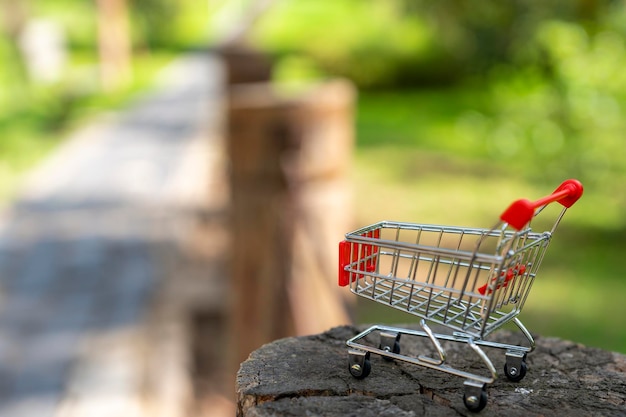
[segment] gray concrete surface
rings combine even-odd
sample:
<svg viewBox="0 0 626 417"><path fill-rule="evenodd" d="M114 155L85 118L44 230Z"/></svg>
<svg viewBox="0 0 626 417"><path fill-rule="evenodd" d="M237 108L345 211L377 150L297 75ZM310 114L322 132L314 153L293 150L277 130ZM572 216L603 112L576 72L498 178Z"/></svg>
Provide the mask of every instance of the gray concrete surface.
<svg viewBox="0 0 626 417"><path fill-rule="evenodd" d="M189 395L183 387L168 388L151 372L156 382L150 379L149 363L167 369L166 358L154 358L155 350L166 348L173 341L159 340L159 331L146 330L154 320L155 302L163 299L163 288L177 287L168 283L176 273L176 249L191 231L198 212L210 210L213 203L209 185L220 161L221 75L219 63L205 53L186 56L173 64L164 72L157 91L140 98L125 111L103 117L80 130L27 178L20 196L0 220L0 417L33 417L177 415L177 405L156 405L149 393L157 391L178 401ZM184 376L177 375L184 386Z"/></svg>

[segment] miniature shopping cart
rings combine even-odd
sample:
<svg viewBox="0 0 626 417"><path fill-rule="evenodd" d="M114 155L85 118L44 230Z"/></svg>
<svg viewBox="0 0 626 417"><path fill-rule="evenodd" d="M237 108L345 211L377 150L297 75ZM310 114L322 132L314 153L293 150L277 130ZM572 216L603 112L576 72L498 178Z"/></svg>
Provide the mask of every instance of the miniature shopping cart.
<svg viewBox="0 0 626 417"><path fill-rule="evenodd" d="M493 383L497 376L496 368L480 346L506 350L505 375L510 381L519 382L527 373L526 356L535 346L532 336L517 317L523 308L552 235L564 214L582 195L583 187L577 180L566 180L550 195L533 202L524 199L515 201L500 217L500 221L491 229L485 229L383 221L346 234L346 239L340 243L339 285L348 287L357 295L420 317L421 331L378 325L373 326L347 341L350 373L357 379L365 378L371 371L370 353L377 354L388 360L398 360L435 369L465 378L463 401L470 411L480 411L487 403L486 384ZM466 343L486 366L485 376L447 365L442 341ZM527 339L529 346L510 345L484 340L488 335L508 322L514 322ZM400 354L400 335L426 337L433 345L428 354L413 357ZM532 231L531 220L552 202L560 203L562 208L550 230L539 232ZM439 325L450 332L434 333L426 321Z"/></svg>

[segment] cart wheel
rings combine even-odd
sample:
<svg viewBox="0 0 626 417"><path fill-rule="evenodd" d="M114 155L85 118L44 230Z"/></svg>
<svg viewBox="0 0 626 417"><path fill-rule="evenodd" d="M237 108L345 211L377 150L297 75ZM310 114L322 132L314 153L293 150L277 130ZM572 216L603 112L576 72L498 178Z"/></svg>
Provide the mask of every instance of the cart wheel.
<svg viewBox="0 0 626 417"><path fill-rule="evenodd" d="M364 379L370 374L371 370L371 363L369 358L365 358L362 365L358 364L349 364L349 371L352 376L357 379Z"/></svg>
<svg viewBox="0 0 626 417"><path fill-rule="evenodd" d="M385 346L379 345L379 349L396 354L399 354L401 350L399 341L395 340L393 344L393 347L391 349L389 346ZM393 361L393 358L391 358L386 356L382 356L382 358L386 361Z"/></svg>
<svg viewBox="0 0 626 417"><path fill-rule="evenodd" d="M528 367L525 361L522 361L518 369L517 367L513 366L509 367L505 362L504 368L504 372L508 380L512 382L519 382L525 377Z"/></svg>
<svg viewBox="0 0 626 417"><path fill-rule="evenodd" d="M488 398L487 393L484 387L483 388L478 395L470 395L466 392L463 397L464 404L469 411L474 412L478 412L485 408L487 404Z"/></svg>
<svg viewBox="0 0 626 417"><path fill-rule="evenodd" d="M400 342L401 334L394 332L389 332L381 332L380 337L380 343L378 347L379 349L389 353L400 354ZM381 354L384 360L388 361L392 361L394 359Z"/></svg>
<svg viewBox="0 0 626 417"><path fill-rule="evenodd" d="M370 353L358 350L353 350L349 350L349 355L348 368L350 373L354 378L359 379L363 379L368 376L371 370Z"/></svg>

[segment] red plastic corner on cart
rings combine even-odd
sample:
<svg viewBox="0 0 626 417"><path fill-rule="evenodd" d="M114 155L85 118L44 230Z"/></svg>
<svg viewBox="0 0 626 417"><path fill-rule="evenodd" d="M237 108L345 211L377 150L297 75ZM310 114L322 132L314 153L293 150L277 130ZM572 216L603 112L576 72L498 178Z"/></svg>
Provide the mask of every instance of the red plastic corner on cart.
<svg viewBox="0 0 626 417"><path fill-rule="evenodd" d="M346 286L357 279L363 278L376 270L377 263L378 245L367 243L350 242L345 240L339 243L339 257L338 284L341 286ZM380 229L375 229L361 234L361 236L370 239L380 239ZM351 268L346 269L351 264Z"/></svg>
<svg viewBox="0 0 626 417"><path fill-rule="evenodd" d="M500 275L503 279L502 283L496 286L495 290L502 288L506 288L510 281L514 279L515 277L523 275L526 271L526 265L521 265L517 264L514 268L509 268L505 274L504 270ZM485 284L478 288L478 292L482 295L491 294L494 290L489 288L489 284ZM496 282L498 278L493 278L492 282Z"/></svg>
<svg viewBox="0 0 626 417"><path fill-rule="evenodd" d="M339 243L339 259L338 278L338 282L339 286L346 286L350 284L350 272L345 270L345 267L350 263L351 249L351 243L345 240Z"/></svg>

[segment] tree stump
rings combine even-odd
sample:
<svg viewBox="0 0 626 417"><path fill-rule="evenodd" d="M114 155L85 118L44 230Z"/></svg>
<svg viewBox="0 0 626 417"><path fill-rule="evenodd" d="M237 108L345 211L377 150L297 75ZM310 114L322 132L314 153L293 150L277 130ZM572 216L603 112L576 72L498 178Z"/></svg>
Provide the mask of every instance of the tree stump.
<svg viewBox="0 0 626 417"><path fill-rule="evenodd" d="M237 376L238 416L252 417L305 415L310 416L446 416L475 415L466 409L463 403L463 378L399 361L388 362L376 355L371 356L372 372L363 380L354 379L348 371L347 348L344 342L364 329L344 325L317 335L282 339L258 348L241 366ZM487 407L478 415L487 416L622 416L626 415L626 356L554 338L537 337L537 349L527 357L529 369L524 379L517 383L508 381L502 374L504 363L504 351L484 349L500 373L497 380L488 386L489 401ZM476 373L479 362L468 346L462 343L444 342L448 362L462 368L467 367ZM402 339L402 354L417 355L425 348L419 338ZM489 339L512 344L522 343L522 335L502 329Z"/></svg>

